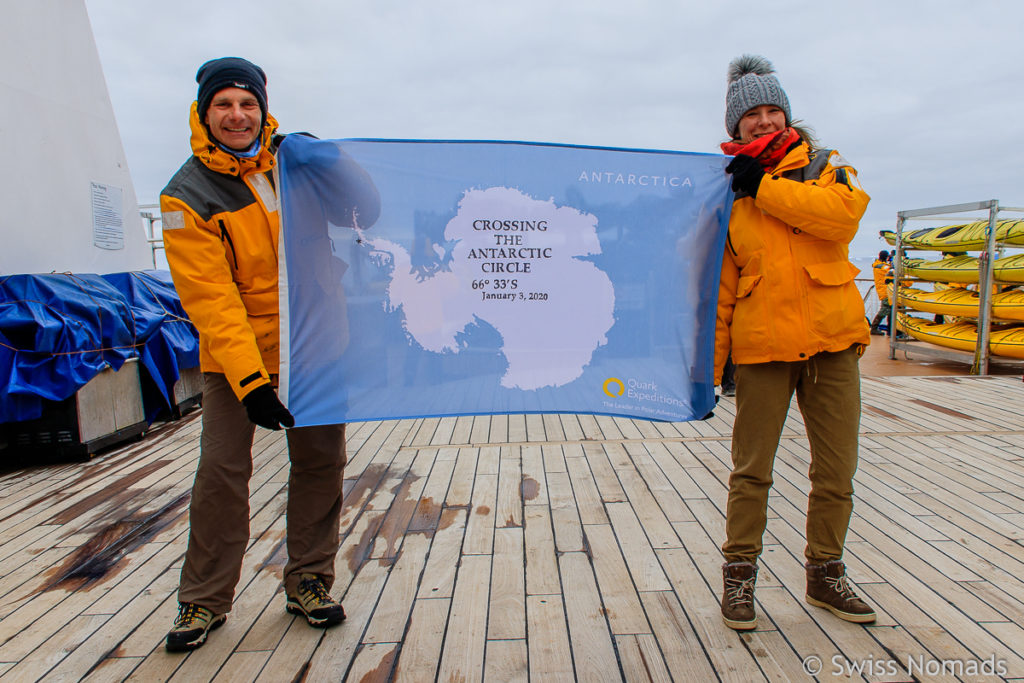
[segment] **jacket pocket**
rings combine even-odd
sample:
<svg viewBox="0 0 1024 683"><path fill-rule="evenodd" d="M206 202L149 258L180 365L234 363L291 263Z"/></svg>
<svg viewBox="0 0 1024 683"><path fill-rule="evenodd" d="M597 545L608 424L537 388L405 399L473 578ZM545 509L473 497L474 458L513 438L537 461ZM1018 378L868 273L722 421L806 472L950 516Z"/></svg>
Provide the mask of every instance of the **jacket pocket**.
<svg viewBox="0 0 1024 683"><path fill-rule="evenodd" d="M748 296L756 285L763 279L762 273L750 276L742 276L738 279L737 286L737 290L736 294L737 298L742 298Z"/></svg>
<svg viewBox="0 0 1024 683"><path fill-rule="evenodd" d="M762 350L768 346L770 337L769 331L770 319L765 293L764 277L761 272L750 275L742 276L737 281L736 300L731 327L731 341L733 352L733 358L739 362L746 362L750 354L757 350Z"/></svg>
<svg viewBox="0 0 1024 683"><path fill-rule="evenodd" d="M855 333L864 323L864 313L863 302L854 281L858 271L853 265L846 261L805 265L805 271L809 277L808 302L811 329L823 337L828 338Z"/></svg>

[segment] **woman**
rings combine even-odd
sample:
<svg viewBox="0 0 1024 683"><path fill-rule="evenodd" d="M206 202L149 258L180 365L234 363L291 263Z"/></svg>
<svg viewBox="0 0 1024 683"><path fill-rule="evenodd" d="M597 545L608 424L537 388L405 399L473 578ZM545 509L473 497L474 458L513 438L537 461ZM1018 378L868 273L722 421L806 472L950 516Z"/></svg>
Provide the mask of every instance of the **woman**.
<svg viewBox="0 0 1024 683"><path fill-rule="evenodd" d="M880 301L880 307L870 325L870 333L875 336L884 334L879 328L880 324L884 321L888 324L891 308L888 296L887 283L891 269L889 251L881 250L872 265L875 291Z"/></svg>
<svg viewBox="0 0 1024 683"><path fill-rule="evenodd" d="M723 152L736 156L728 167L736 197L732 210L720 285L716 339L716 377L720 377L730 351L735 365L737 408L732 444L733 465L727 511L722 615L727 625L741 631L756 627L753 597L776 450L794 391L806 425L811 454L806 550L807 602L827 609L843 619L860 623L873 622L876 614L848 585L841 557L852 508L852 480L856 469L860 406L859 358L870 338L861 297L854 281L858 271L848 260L848 246L870 199L857 182L855 170L835 151L816 149L810 133L792 123L789 101L766 58L744 55L730 63L725 121L732 140L722 145Z"/></svg>

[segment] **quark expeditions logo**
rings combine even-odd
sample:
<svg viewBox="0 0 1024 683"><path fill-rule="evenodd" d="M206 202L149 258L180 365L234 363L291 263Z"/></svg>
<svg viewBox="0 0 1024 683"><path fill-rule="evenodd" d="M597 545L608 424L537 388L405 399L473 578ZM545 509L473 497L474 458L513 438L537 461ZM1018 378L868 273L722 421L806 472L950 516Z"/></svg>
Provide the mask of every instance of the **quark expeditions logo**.
<svg viewBox="0 0 1024 683"><path fill-rule="evenodd" d="M615 377L610 377L604 381L603 387L604 393L611 398L621 397L625 391L625 386L621 380Z"/></svg>
<svg viewBox="0 0 1024 683"><path fill-rule="evenodd" d="M603 391L609 398L617 399L622 398L631 401L651 402L670 405L686 409L686 404L677 398L660 393L656 383L649 381L643 381L633 378L623 380L617 377L608 377L602 385Z"/></svg>

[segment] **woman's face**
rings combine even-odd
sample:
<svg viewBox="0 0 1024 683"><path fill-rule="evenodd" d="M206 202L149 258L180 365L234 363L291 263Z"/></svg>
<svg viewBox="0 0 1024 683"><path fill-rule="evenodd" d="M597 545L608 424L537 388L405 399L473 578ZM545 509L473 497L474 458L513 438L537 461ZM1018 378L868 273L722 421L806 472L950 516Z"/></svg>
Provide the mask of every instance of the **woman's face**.
<svg viewBox="0 0 1024 683"><path fill-rule="evenodd" d="M784 110L774 105L760 105L747 111L739 120L738 131L740 142L744 144L751 142L757 138L777 132L785 128L786 123Z"/></svg>

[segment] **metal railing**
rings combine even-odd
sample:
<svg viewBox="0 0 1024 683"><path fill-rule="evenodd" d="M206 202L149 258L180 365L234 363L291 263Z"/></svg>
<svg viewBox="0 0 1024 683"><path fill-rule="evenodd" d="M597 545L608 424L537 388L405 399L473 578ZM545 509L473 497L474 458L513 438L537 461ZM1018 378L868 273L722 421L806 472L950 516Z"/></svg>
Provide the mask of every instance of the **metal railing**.
<svg viewBox="0 0 1024 683"><path fill-rule="evenodd" d="M145 204L139 206L140 214L145 224L146 235L146 239L151 251L151 258L154 270L157 269L157 252L164 250L164 246L162 236L162 229L159 236L156 235L156 224L161 222L161 215L159 209L159 204Z"/></svg>

